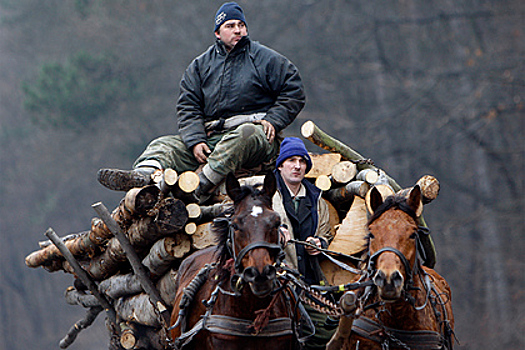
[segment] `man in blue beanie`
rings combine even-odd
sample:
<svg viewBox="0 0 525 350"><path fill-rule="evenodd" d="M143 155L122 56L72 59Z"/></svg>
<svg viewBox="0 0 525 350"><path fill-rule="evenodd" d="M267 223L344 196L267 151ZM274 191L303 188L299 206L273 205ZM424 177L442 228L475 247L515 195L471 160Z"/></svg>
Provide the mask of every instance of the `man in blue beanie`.
<svg viewBox="0 0 525 350"><path fill-rule="evenodd" d="M173 169L180 173L191 170L199 172L200 184L197 193L202 203L230 172L234 173L242 169L252 169L264 165L271 166L278 152L281 138L277 135L294 120L305 104L304 88L298 70L287 58L271 49L250 39L243 10L237 3L229 2L221 5L214 18L214 35L217 42L191 62L182 77L177 108L179 135L169 135L153 140L135 162L133 170L101 169L98 174L98 181L109 189L126 191L134 187L145 186L151 182L153 172L159 169Z"/></svg>
<svg viewBox="0 0 525 350"><path fill-rule="evenodd" d="M282 240L285 245L285 259L288 266L299 271L306 284L320 284L324 277L319 267L318 257L319 253L316 249L299 244L285 244L292 238L310 243L320 248L327 248L333 237L329 217L328 205L321 197L321 191L304 177L312 167L312 161L301 139L294 137L287 137L282 141L279 155L276 161L275 175L277 180L277 191L273 198L273 209L280 214L283 227L281 229ZM316 334L305 343L305 349L324 349L334 332L336 327L326 325L327 316L309 307L305 306L312 320L316 326Z"/></svg>

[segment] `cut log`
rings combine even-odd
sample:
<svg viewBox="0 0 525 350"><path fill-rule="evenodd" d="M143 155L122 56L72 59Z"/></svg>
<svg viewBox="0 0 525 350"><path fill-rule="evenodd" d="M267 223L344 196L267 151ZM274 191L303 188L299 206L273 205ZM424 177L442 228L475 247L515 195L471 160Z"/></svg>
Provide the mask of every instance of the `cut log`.
<svg viewBox="0 0 525 350"><path fill-rule="evenodd" d="M143 259L142 263L150 271L150 277L154 280L156 280L165 274L170 268L175 260L181 259L189 253L191 249L191 241L187 234L179 233L172 236L163 238L156 242L152 247L148 255Z"/></svg>
<svg viewBox="0 0 525 350"><path fill-rule="evenodd" d="M303 137L309 140L318 146L328 151L340 154L344 160L356 162L358 170L360 170L373 167L372 162L361 155L340 141L328 135L319 128L311 121L306 121L301 128L301 133Z"/></svg>
<svg viewBox="0 0 525 350"><path fill-rule="evenodd" d="M355 178L357 172L357 168L355 164L349 161L343 161L339 162L332 167L331 175L331 179L334 185L345 185Z"/></svg>
<svg viewBox="0 0 525 350"><path fill-rule="evenodd" d="M342 155L334 153L316 154L309 153L310 157L312 161L312 166L311 170L307 173L305 177L310 179L314 179L322 175L328 176L332 174L332 170L334 165L340 162Z"/></svg>
<svg viewBox="0 0 525 350"><path fill-rule="evenodd" d="M321 190L322 191L328 191L330 188L332 184L330 178L326 175L320 175L316 178L315 182L315 186Z"/></svg>
<svg viewBox="0 0 525 350"><path fill-rule="evenodd" d="M102 203L93 204L93 208L105 223L120 243L133 270L134 274L136 274L143 288L147 294L148 298L154 306L155 310L159 312L162 324L165 326L169 326L170 318L169 312L163 303L159 293L152 281L148 277L146 269L142 263L128 238L121 229L116 221L114 221L110 214Z"/></svg>
<svg viewBox="0 0 525 350"><path fill-rule="evenodd" d="M89 308L93 307L100 306L100 302L94 295L85 293L84 291L79 291L72 286L67 288L64 296L66 301L70 305L79 305L85 308Z"/></svg>
<svg viewBox="0 0 525 350"><path fill-rule="evenodd" d="M191 220L199 218L201 215L201 207L196 203L190 203L186 205L186 209L188 213L188 218Z"/></svg>
<svg viewBox="0 0 525 350"><path fill-rule="evenodd" d="M159 328L162 324L159 318L158 312L150 300L149 296L145 293L141 293L130 297L119 298L115 304L115 308L120 318L121 319L127 322L133 322L152 327Z"/></svg>
<svg viewBox="0 0 525 350"><path fill-rule="evenodd" d="M436 199L439 193L440 188L440 184L438 180L434 176L430 175L425 175L420 178L417 182L421 189L422 198L423 204L427 204L431 202Z"/></svg>
<svg viewBox="0 0 525 350"><path fill-rule="evenodd" d="M191 171L187 171L183 173L182 173L179 178L177 184L179 189L186 193L191 193L195 191L199 185L199 177L195 172Z"/></svg>
<svg viewBox="0 0 525 350"><path fill-rule="evenodd" d="M127 350L134 349L136 344L137 344L138 338L137 340L138 336L136 333L135 327L129 322L122 322L121 324L121 328L122 332L120 336L120 343L123 348Z"/></svg>
<svg viewBox="0 0 525 350"><path fill-rule="evenodd" d="M115 300L119 298L138 294L143 292L142 287L136 275L129 273L127 274L119 275L115 275L108 278L104 280L99 283L99 288L100 292L106 295Z"/></svg>
<svg viewBox="0 0 525 350"><path fill-rule="evenodd" d="M197 224L195 222L191 222L187 224L186 225L184 230L187 235L192 235L196 232L197 228Z"/></svg>
<svg viewBox="0 0 525 350"><path fill-rule="evenodd" d="M177 284L175 283L177 275L177 269L172 268L163 276L158 280L156 285L163 300L166 305L173 305L174 303L177 291Z"/></svg>
<svg viewBox="0 0 525 350"><path fill-rule="evenodd" d="M332 203L323 198L323 199L326 203L328 207L329 215L329 220L332 234L336 234L335 233L340 223L337 210Z"/></svg>
<svg viewBox="0 0 525 350"><path fill-rule="evenodd" d="M357 180L349 182L346 186L341 187L332 189L324 193L323 197L335 205L338 206L342 204L353 200L354 196L364 198L366 194L370 188L370 185L366 182Z"/></svg>
<svg viewBox="0 0 525 350"><path fill-rule="evenodd" d="M153 209L158 200L159 196L160 190L157 186L153 185L149 185L141 188L133 188L127 192L124 199L125 205L132 215L146 215L149 210Z"/></svg>
<svg viewBox="0 0 525 350"><path fill-rule="evenodd" d="M379 178L379 174L377 169L376 169L368 168L370 169L366 169L362 170L357 174L356 179L362 181L364 181L371 185L373 185L377 182Z"/></svg>
<svg viewBox="0 0 525 350"><path fill-rule="evenodd" d="M328 248L331 250L349 255L353 255L362 251L366 248L366 237L367 233L366 230L367 216L365 202L362 198L356 197L345 218L341 223L332 242Z"/></svg>
<svg viewBox="0 0 525 350"><path fill-rule="evenodd" d="M353 255L358 254L365 250L366 246L366 228L367 216L365 204L363 198L355 197L351 207L346 216L338 227L334 238L328 248L330 250L348 255ZM348 283L354 279L356 275L350 272L345 270L328 260L323 260L320 264L328 282L332 285L338 285ZM337 258L344 263L353 267L352 261L339 257Z"/></svg>
<svg viewBox="0 0 525 350"><path fill-rule="evenodd" d="M197 226L197 231L191 236L192 242L192 247L198 250L206 248L210 246L216 245L216 239L214 234L212 230L212 223L206 223Z"/></svg>
<svg viewBox="0 0 525 350"><path fill-rule="evenodd" d="M111 232L100 218L93 218L91 222L91 230L83 232L74 238L63 242L71 253L75 256L87 256L92 257L100 252L100 247L106 244L113 236ZM50 266L49 271L55 270L52 262L56 260L63 260L63 257L56 245L47 245L46 247L28 255L25 260L27 266L34 268L41 266ZM131 221L130 213L123 202L111 213L111 217L120 224L123 228L127 228Z"/></svg>
<svg viewBox="0 0 525 350"><path fill-rule="evenodd" d="M233 202L228 202L226 203L216 203L212 205L208 206L201 206L201 215L195 222L199 224L211 222L214 218L222 215L226 212L232 211L233 207Z"/></svg>

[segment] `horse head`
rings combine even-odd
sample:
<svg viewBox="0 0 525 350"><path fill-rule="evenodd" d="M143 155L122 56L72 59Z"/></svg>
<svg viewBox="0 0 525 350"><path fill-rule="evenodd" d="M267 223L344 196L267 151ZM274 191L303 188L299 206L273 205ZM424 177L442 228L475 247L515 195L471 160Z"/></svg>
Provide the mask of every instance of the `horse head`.
<svg viewBox="0 0 525 350"><path fill-rule="evenodd" d="M265 178L263 187L259 190L249 186L241 186L236 178L231 174L226 177L226 192L234 202L234 213L230 219L227 245L231 256L234 260L235 273L232 285L248 284L253 294L259 297L267 296L275 287L276 273L275 263L279 263L283 253L279 241L280 216L272 209L272 198L276 191L276 181L274 175L270 173Z"/></svg>
<svg viewBox="0 0 525 350"><path fill-rule="evenodd" d="M388 196L384 201L379 192L374 187L370 195L370 207L373 213L369 220L367 225L369 233L368 237L369 247L369 272L378 291L379 298L388 302L398 300L406 290L411 288L416 270L419 266L417 259L418 234L417 213L421 212L422 204L420 187L416 185L407 196L403 195Z"/></svg>

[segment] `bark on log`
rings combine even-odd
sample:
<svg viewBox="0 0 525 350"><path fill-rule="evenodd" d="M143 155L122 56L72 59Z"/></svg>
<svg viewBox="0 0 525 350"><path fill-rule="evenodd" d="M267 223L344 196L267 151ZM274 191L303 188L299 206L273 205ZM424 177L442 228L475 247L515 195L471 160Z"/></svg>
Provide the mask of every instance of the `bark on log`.
<svg viewBox="0 0 525 350"><path fill-rule="evenodd" d="M342 204L353 200L354 196L357 196L363 199L370 188L370 186L367 182L356 180L357 181L352 181L342 187L332 189L324 193L323 197L332 203L336 206L338 206Z"/></svg>
<svg viewBox="0 0 525 350"><path fill-rule="evenodd" d="M344 160L352 161L358 163L357 166L358 170L369 168L374 166L366 162L370 160L368 160L345 144L338 140L328 135L319 128L311 121L307 121L302 125L301 130L302 136L322 148L331 152L340 154Z"/></svg>
<svg viewBox="0 0 525 350"><path fill-rule="evenodd" d="M64 296L66 301L70 305L80 305L85 308L89 308L93 307L100 306L100 302L95 296L91 294L87 294L83 291L79 291L72 286L67 288Z"/></svg>
<svg viewBox="0 0 525 350"><path fill-rule="evenodd" d="M357 168L355 164L349 161L343 161L339 162L332 167L331 175L331 179L334 185L344 185L348 183L354 179L357 173Z"/></svg>
<svg viewBox="0 0 525 350"><path fill-rule="evenodd" d="M422 198L423 204L427 204L436 199L439 193L440 188L440 184L438 180L434 176L430 175L425 175L420 178L417 182L421 189Z"/></svg>
<svg viewBox="0 0 525 350"><path fill-rule="evenodd" d="M166 305L172 306L174 303L177 291L177 284L175 283L177 275L177 269L172 268L163 276L158 280L156 285L162 299Z"/></svg>
<svg viewBox="0 0 525 350"><path fill-rule="evenodd" d="M312 121L306 121L301 128L302 136L322 148L329 151L341 154L344 160L355 162L358 171L365 169L377 169L371 160L365 158L351 148L340 141L330 136L317 127ZM401 190L401 187L393 179L387 175L390 186L396 191Z"/></svg>
<svg viewBox="0 0 525 350"><path fill-rule="evenodd" d="M216 239L214 234L212 230L212 223L206 223L197 226L197 231L191 236L192 242L192 247L198 250L203 249L210 246L216 245Z"/></svg>
<svg viewBox="0 0 525 350"><path fill-rule="evenodd" d="M46 236L53 242L74 269L77 276L82 282L91 292L96 297L100 304L106 311L108 318L110 328L112 332L117 334L120 332L119 327L116 321L116 313L114 308L108 301L105 296L100 293L97 286L90 278L85 270L77 262L72 254L54 231L50 227L46 232Z"/></svg>
<svg viewBox="0 0 525 350"><path fill-rule="evenodd" d="M213 221L214 218L222 215L226 212L230 212L233 208L233 204L229 202L230 203L216 203L212 205L208 206L201 206L201 214L199 218L194 221L198 224L201 224Z"/></svg>
<svg viewBox="0 0 525 350"><path fill-rule="evenodd" d="M377 169L368 168L368 169L361 170L357 175L356 178L357 180L364 181L371 185L373 185L377 182L379 178L379 174Z"/></svg>
<svg viewBox="0 0 525 350"><path fill-rule="evenodd" d="M70 252L75 256L87 256L92 257L100 252L100 247L106 244L113 236L111 232L100 218L93 218L91 222L91 230L82 232L75 238L64 241L64 243ZM63 260L63 257L56 245L49 245L44 248L28 255L25 260L27 266L34 268L41 266L46 266L53 265L52 261L59 260ZM131 218L129 210L125 207L123 200L110 216L123 227L127 227L131 222ZM47 269L50 271L57 270L52 267Z"/></svg>
<svg viewBox="0 0 525 350"><path fill-rule="evenodd" d="M315 154L309 153L310 157L312 161L312 169L307 173L305 177L310 179L314 179L320 176L320 175L324 175L328 176L332 174L332 170L334 165L340 162L341 156L340 154L333 153L319 154Z"/></svg>
<svg viewBox="0 0 525 350"><path fill-rule="evenodd" d="M186 234L180 233L179 234L161 239L154 244L150 250L149 254L143 259L142 263L149 270L150 276L153 280L156 280L165 274L170 268L175 260L180 260L190 252L191 248L191 240Z"/></svg>
<svg viewBox="0 0 525 350"><path fill-rule="evenodd" d="M115 304L115 308L120 318L121 319L127 322L135 322L144 325L156 328L160 328L163 322L159 319L159 315L157 310L146 293L143 293L128 297L119 298Z"/></svg>
<svg viewBox="0 0 525 350"><path fill-rule="evenodd" d="M126 254L127 258L131 265L135 274L137 275L142 287L146 292L154 307L160 313L161 321L166 326L168 326L170 321L170 315L166 307L163 303L159 293L154 285L147 275L146 270L139 259L131 243L122 231L117 222L114 221L103 204L99 202L92 206L95 210L104 221L113 234L119 241Z"/></svg>
<svg viewBox="0 0 525 350"><path fill-rule="evenodd" d="M122 275L115 275L108 278L104 280L99 283L99 290L106 295L115 300L124 297L137 294L144 292L143 291L142 287L136 275L130 273Z"/></svg>

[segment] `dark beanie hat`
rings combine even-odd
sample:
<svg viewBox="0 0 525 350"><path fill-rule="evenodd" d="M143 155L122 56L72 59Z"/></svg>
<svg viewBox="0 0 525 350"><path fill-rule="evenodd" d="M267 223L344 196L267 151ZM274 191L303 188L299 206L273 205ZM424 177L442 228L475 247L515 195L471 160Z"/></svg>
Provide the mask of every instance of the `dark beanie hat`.
<svg viewBox="0 0 525 350"><path fill-rule="evenodd" d="M246 24L246 22L242 8L238 4L234 2L227 2L222 5L217 12L215 16L215 25L214 32L216 32L223 23L229 20L240 20Z"/></svg>
<svg viewBox="0 0 525 350"><path fill-rule="evenodd" d="M312 167L312 161L308 152L302 140L296 137L286 137L282 142L280 148L280 152L278 157L276 161L276 167L278 167L287 159L294 156L299 156L303 157L306 161L307 165L306 170L306 174L310 171Z"/></svg>

